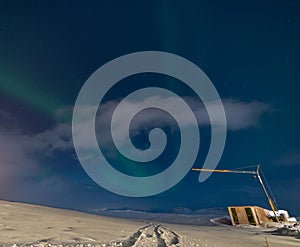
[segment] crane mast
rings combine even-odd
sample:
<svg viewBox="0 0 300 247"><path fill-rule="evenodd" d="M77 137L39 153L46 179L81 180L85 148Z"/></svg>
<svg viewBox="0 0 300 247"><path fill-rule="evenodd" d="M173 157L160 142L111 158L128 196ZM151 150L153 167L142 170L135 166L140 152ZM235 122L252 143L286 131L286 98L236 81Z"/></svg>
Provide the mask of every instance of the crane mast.
<svg viewBox="0 0 300 247"><path fill-rule="evenodd" d="M259 172L260 168L260 164L258 164L256 170L254 171L236 170L229 170L225 169L221 170L217 170L200 168L192 168L193 171L213 172L222 173L230 173L247 174L251 174L257 177L260 184L266 197L267 197L267 200L275 216L276 221L279 222L279 219L276 213L276 209L277 210L270 196L269 195L267 190L264 184Z"/></svg>

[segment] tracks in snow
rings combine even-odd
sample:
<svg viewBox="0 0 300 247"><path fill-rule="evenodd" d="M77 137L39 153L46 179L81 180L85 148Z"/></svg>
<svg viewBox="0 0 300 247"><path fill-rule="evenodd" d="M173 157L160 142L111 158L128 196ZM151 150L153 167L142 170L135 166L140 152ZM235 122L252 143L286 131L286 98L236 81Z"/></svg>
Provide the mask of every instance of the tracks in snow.
<svg viewBox="0 0 300 247"><path fill-rule="evenodd" d="M119 241L118 243L111 243L111 246L136 247L175 247L179 246L180 242L180 237L174 232L169 229L164 227L159 224L151 224L137 230L137 231L123 241Z"/></svg>

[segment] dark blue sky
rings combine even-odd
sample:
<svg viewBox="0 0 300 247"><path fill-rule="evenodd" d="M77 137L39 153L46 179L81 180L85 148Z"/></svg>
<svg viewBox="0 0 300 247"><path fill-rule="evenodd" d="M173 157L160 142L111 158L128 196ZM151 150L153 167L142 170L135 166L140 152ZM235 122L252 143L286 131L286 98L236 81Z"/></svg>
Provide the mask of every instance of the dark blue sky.
<svg viewBox="0 0 300 247"><path fill-rule="evenodd" d="M133 52L153 50L174 53L191 61L201 68L212 81L224 102L228 123L228 134L225 149L218 168L233 168L260 163L277 199L278 205L300 216L300 143L299 93L300 85L300 1L154 1L142 3L138 1L0 1L0 195L1 199L23 201L84 210L106 207L166 210L177 207L199 208L240 204L255 204L268 207L260 186L251 176L215 174L203 183L198 183L198 173L191 172L173 188L159 195L143 198L130 198L116 195L101 188L87 176L76 157L71 138L71 116L73 107L80 89L91 74L102 65L117 57ZM195 96L190 90L174 79L151 76L127 78L106 98L107 102L116 100L138 87L149 86L153 80L156 84L174 91L183 97ZM209 141L209 128L203 127L203 145L195 167L201 166ZM171 158L178 145L173 143L178 137L175 131L172 135L172 145L167 151ZM161 167L139 170L140 174L160 171L167 159L161 159ZM144 135L135 137L138 145L142 148L148 147ZM123 164L115 163L116 168Z"/></svg>

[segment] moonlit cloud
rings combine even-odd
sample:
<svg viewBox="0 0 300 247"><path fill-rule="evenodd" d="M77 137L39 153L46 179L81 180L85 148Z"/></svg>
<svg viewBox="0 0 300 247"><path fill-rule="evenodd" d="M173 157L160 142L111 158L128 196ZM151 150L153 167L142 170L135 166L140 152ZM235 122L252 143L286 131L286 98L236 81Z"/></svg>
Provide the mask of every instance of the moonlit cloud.
<svg viewBox="0 0 300 247"><path fill-rule="evenodd" d="M271 105L266 103L255 101L249 102L245 102L232 99L225 99L223 103L225 109L227 120L227 126L229 130L234 131L260 126L261 122L261 117L266 114L274 112Z"/></svg>
<svg viewBox="0 0 300 247"><path fill-rule="evenodd" d="M246 102L229 98L223 100L224 109L226 114L227 128L230 131L237 131L245 129L254 128L261 124L261 117L273 111L272 107L269 104L257 101ZM157 96L152 96L137 102L127 101L123 100L124 110L120 119L125 119L127 113L126 109L133 109L138 108L139 105L151 105L152 102L156 102L157 104L167 106L174 111L184 124L182 127L187 127L193 123L189 112L184 111L176 99L171 97L165 98ZM109 145L111 144L110 131L110 120L115 108L120 102L118 101L109 101L101 105L101 112L98 112L96 119L96 132L102 143ZM171 130L175 130L176 126L172 118L168 117L162 111L150 111L137 120L133 119L130 132L133 134L139 134L139 130L142 125L146 123L153 127L163 127L168 126ZM197 120L199 126L209 126L211 123L206 110L203 104L199 103L199 100L193 97L184 97L183 99L188 103ZM55 139L57 148L61 147L70 148L72 143L60 143L60 130L70 128L71 130L71 126L63 125L40 135L42 136L49 136L45 139ZM90 145L90 141L86 139L86 127L87 121L94 121L91 119L87 119L80 124L82 136L80 136L81 142L87 149ZM128 131L121 122L114 131L117 132L118 141L121 141L127 138ZM58 119L71 118L72 111L72 107L66 107L58 110L56 115ZM212 121L218 125L222 120L222 116L214 115ZM86 113L90 111L89 107L82 107L82 116L85 120ZM210 109L214 109L218 105L213 102L209 102ZM70 130L66 132L70 134Z"/></svg>
<svg viewBox="0 0 300 247"><path fill-rule="evenodd" d="M71 122L61 122L65 117L69 118L72 111L72 107L66 107L58 110L56 116L58 121L55 127L34 135L23 134L21 130L14 129L14 125L6 124L15 121L15 117L4 111L0 110L0 148L1 152L0 161L0 191L4 190L8 187L13 187L16 182L26 178L30 178L37 174L43 173L43 167L39 158L50 158L57 151L64 152L73 149L71 126ZM270 105L260 102L255 101L251 102L244 102L226 98L223 102L227 118L228 130L235 131L256 127L260 124L261 117L272 110ZM96 120L96 130L98 135L103 143L108 143L108 149L110 148L111 140L109 136L110 124L108 120L111 116L115 107L120 102L116 101L109 101L101 106L101 113L98 114ZM184 123L184 127L188 127L192 122L189 115L182 109L172 97L168 98L161 98L156 96L144 99L143 102L123 102L125 107L132 108L136 107L140 104L146 104L154 101L157 103L168 106L177 112L177 116L182 119ZM176 127L173 120L165 116L165 113L157 111L144 114L141 121L134 121L132 125L133 129L132 133L139 134L139 129L143 123L149 123L153 126L163 127L168 125L171 129ZM190 97L184 97L185 101L189 104L197 119L199 126L208 126L210 123L205 107L194 98ZM118 134L119 139L126 138L128 130L119 125ZM300 160L300 155L291 155L285 161L293 164ZM87 149L89 141L84 141L86 131L84 121L82 124L82 139ZM215 116L214 121L218 122L218 116ZM83 115L88 109L83 108ZM211 102L211 107L214 107L214 102ZM45 177L48 181L50 177ZM121 113L125 116L126 112Z"/></svg>
<svg viewBox="0 0 300 247"><path fill-rule="evenodd" d="M65 123L58 122L55 127L33 135L24 135L20 130L12 129L7 126L7 122L10 122L14 117L4 111L0 111L1 119L0 133L1 137L0 142L1 150L5 150L3 158L15 151L15 158L23 155L33 157L37 154L42 152L49 155L54 151L65 151L73 148L71 126L71 122ZM223 104L225 109L227 120L227 126L229 130L234 131L255 127L260 125L261 117L265 114L272 111L271 105L256 101L250 102L246 102L230 99L224 99ZM162 105L168 105L176 112L178 117L182 119L185 127L188 127L192 122L188 113L184 111L172 97L168 98L161 98L156 96L145 99L143 102L124 102L126 108L134 108L141 104L146 105L154 101ZM110 123L108 120L111 116L115 107L120 102L114 101L109 101L101 106L101 113L97 115L96 122L96 129L101 138L105 138L105 133L102 133L102 129L110 129ZM141 124L145 123L149 123L153 126L166 126L175 127L171 118L165 117L164 112L151 112L143 115L142 122L138 121L133 121L133 130L140 128ZM189 104L197 119L199 126L207 126L211 124L204 106L191 97L184 97L185 101ZM67 107L57 110L58 121L65 115L69 115L73 112L71 107ZM125 130L120 123L118 132L120 140L128 135ZM84 140L85 131L83 121L82 126L82 137ZM214 102L210 102L210 107L214 108ZM89 109L83 108L83 115ZM291 156L292 161L299 157ZM213 120L218 122L218 116ZM124 118L127 113L124 110Z"/></svg>
<svg viewBox="0 0 300 247"><path fill-rule="evenodd" d="M268 104L256 101L248 102L244 102L232 99L224 99L223 103L225 110L227 121L227 129L233 131L259 126L261 118L266 113L272 112L272 107ZM138 105L144 105L151 104L151 102L155 102L161 105L168 105L184 123L186 127L192 124L191 118L188 112L183 111L183 109L173 97L165 98L161 98L156 96L154 97L150 97L141 102L134 102L124 101L125 109L137 108ZM192 97L184 97L184 100L188 103L198 122L199 126L207 126L211 124L211 122L206 111L205 107ZM143 116L143 122L148 122L154 125L158 125L158 126L170 124L170 118L163 118L164 114L160 112L152 113ZM119 102L115 101L111 101L103 105L104 112L98 115L96 123L101 127L101 123L107 122L106 119L112 114L112 110ZM221 121L222 116L214 116L213 122L219 124ZM212 109L218 105L214 102L209 102L208 104ZM133 126L134 128L138 128L141 123L135 122ZM123 111L124 119L127 111ZM122 135L121 130L119 135Z"/></svg>
<svg viewBox="0 0 300 247"><path fill-rule="evenodd" d="M35 151L38 151L31 142L29 137L18 134L10 133L3 133L3 131L0 135L0 148L1 152L0 161L0 191L6 190L8 186L13 186L14 182L26 177L30 177L34 173L39 172L39 167L38 162L34 154Z"/></svg>
<svg viewBox="0 0 300 247"><path fill-rule="evenodd" d="M28 134L23 134L21 130L12 128L9 124L3 125L0 126L0 148L1 152L0 161L0 195L8 194L9 196L18 192L29 186L31 188L26 192L30 193L36 190L36 196L38 191L42 192L45 187L47 181L57 181L62 179L53 177L51 174L46 175L45 168L41 162L41 159L52 157L54 151L64 151L73 148L71 140L71 130L69 124L62 124L58 123L55 128L47 130L41 133L32 135ZM4 123L9 123L9 119L15 119L10 114L6 113L1 115ZM32 181L37 178L40 178L35 182ZM65 183L61 181L59 184ZM45 174L42 177L41 174Z"/></svg>

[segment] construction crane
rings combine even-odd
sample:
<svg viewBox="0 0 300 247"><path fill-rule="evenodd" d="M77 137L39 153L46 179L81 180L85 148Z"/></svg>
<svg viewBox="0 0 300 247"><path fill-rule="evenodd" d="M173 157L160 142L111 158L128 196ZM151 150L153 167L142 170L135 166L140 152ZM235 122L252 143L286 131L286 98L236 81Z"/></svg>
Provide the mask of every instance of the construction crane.
<svg viewBox="0 0 300 247"><path fill-rule="evenodd" d="M218 170L199 168L192 168L193 171L211 172L228 173L248 174L251 174L258 178L258 180L260 184L261 185L265 195L267 198L267 199L272 211L273 211L276 221L277 222L279 222L279 219L276 213L277 210L274 202L269 195L267 190L264 184L260 175L260 169L261 171L260 164L258 164L255 171L245 170L226 170L228 169L222 170ZM269 189L270 191L270 188Z"/></svg>

